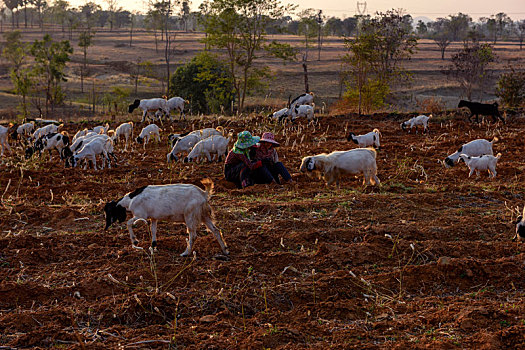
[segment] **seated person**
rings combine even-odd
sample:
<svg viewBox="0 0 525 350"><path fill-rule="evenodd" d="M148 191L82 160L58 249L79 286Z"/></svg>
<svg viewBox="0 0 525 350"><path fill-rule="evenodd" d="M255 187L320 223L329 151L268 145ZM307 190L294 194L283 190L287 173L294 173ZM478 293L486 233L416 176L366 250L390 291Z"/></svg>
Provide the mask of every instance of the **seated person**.
<svg viewBox="0 0 525 350"><path fill-rule="evenodd" d="M281 145L275 141L273 133L265 132L262 136L259 142L259 146L255 147L255 152L254 159L257 161L262 161L263 166L264 166L268 169L276 183L280 183L279 174L285 182L293 182L289 173L283 164L280 162L275 148Z"/></svg>
<svg viewBox="0 0 525 350"><path fill-rule="evenodd" d="M226 180L234 183L239 188L244 188L255 183L264 184L268 184L274 182L274 178L268 169L259 161L252 160L250 156L250 148L256 145L260 138L252 136L249 131L243 131L238 134L238 138L233 147L228 154L225 161L224 174Z"/></svg>

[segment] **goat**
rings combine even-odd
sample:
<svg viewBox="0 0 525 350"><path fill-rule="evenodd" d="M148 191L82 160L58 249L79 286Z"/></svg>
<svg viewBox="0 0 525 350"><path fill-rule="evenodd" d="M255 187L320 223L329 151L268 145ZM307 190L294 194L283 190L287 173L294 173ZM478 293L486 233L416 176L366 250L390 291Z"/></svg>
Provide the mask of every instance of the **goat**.
<svg viewBox="0 0 525 350"><path fill-rule="evenodd" d="M42 138L43 146L43 150L48 150L51 158L51 152L53 149L57 150L62 160L63 154L62 150L69 145L70 140L68 134L65 132L62 133L54 133L46 135Z"/></svg>
<svg viewBox="0 0 525 350"><path fill-rule="evenodd" d="M308 92L310 93L305 93L294 98L289 104L289 108L294 110L296 106L303 105L309 105L313 104L313 100L315 95L313 92Z"/></svg>
<svg viewBox="0 0 525 350"><path fill-rule="evenodd" d="M273 113L270 113L268 116L269 119L277 120L280 122L281 122L286 118L288 117L289 108L282 108L282 109Z"/></svg>
<svg viewBox="0 0 525 350"><path fill-rule="evenodd" d="M156 249L157 243L156 233L158 220L166 220L174 222L185 222L189 236L186 249L180 256L189 256L193 250L193 244L197 237L197 230L200 224L204 223L208 230L213 233L220 246L223 253L228 256L229 252L220 231L215 225L212 218L213 214L209 201L213 191L214 184L209 178L201 181L205 187L205 191L192 184L149 185L139 188L132 192L128 193L122 198L116 201L110 201L104 207L106 223L105 231L116 221L122 222L126 220L127 210L134 216L126 222L133 248L143 249L137 246L138 241L133 231L132 225L139 221L151 220L150 226L152 237L151 247Z"/></svg>
<svg viewBox="0 0 525 350"><path fill-rule="evenodd" d="M16 131L15 129L12 135L13 140L14 139L18 139L18 136L24 135L25 136L30 136L34 129L34 122L29 122L21 125L17 126Z"/></svg>
<svg viewBox="0 0 525 350"><path fill-rule="evenodd" d="M4 149L6 149L11 153L12 153L11 148L8 142L8 136L9 128L0 125L0 144L1 152L0 156L3 156L4 154Z"/></svg>
<svg viewBox="0 0 525 350"><path fill-rule="evenodd" d="M352 132L350 132L347 138L347 141L352 141L356 144L361 148L365 148L368 147L373 146L378 149L380 148L380 137L381 133L378 129L374 129L373 131L363 135L357 135L357 136Z"/></svg>
<svg viewBox="0 0 525 350"><path fill-rule="evenodd" d="M184 133L180 134L172 134L168 135L168 139L169 139L171 143L171 147L173 147L180 138L186 136L190 134L197 134L203 139L207 138L214 135L220 135L224 136L226 132L222 126L219 126L214 129L215 128L207 128Z"/></svg>
<svg viewBox="0 0 525 350"><path fill-rule="evenodd" d="M184 152L190 152L193 147L202 140L200 134L196 133L192 133L187 135L182 138L178 139L174 146L173 146L171 151L167 155L167 160L168 164L171 160L177 161L178 159L177 154Z"/></svg>
<svg viewBox="0 0 525 350"><path fill-rule="evenodd" d="M106 159L108 162L108 167L111 167L109 155L111 153L113 153L113 147L111 139L107 138L106 139L98 137L91 139L85 144L79 152L71 156L68 160L72 167L76 167L79 161L84 159L89 160L92 162L94 170L97 170L96 161L96 155L103 155L103 161L102 168L104 168ZM87 162L84 168L85 170L87 167Z"/></svg>
<svg viewBox="0 0 525 350"><path fill-rule="evenodd" d="M400 124L402 130L406 130L407 127L409 127L409 134L414 126L415 128L416 126L416 134L417 132L417 127L418 125L422 125L424 129L423 132L428 132L429 130L428 125L429 119L433 118L431 113L429 116L421 115L412 118Z"/></svg>
<svg viewBox="0 0 525 350"><path fill-rule="evenodd" d="M521 241L525 240L525 219L524 221L525 215L525 205L522 213L523 214L518 217L516 223L515 221L516 227L516 233L512 241L517 241L515 240Z"/></svg>
<svg viewBox="0 0 525 350"><path fill-rule="evenodd" d="M171 114L170 114L172 110L177 109L180 113L180 119L185 118L184 108L185 104L191 103L187 100L185 100L181 97L173 97L168 100L167 99L168 109L168 116L171 121Z"/></svg>
<svg viewBox="0 0 525 350"><path fill-rule="evenodd" d="M196 144L188 155L188 156L184 158L184 162L190 162L199 157L205 156L210 163L212 160L210 154L217 154L219 162L220 160L221 162L222 156L226 156L228 144L231 140L231 134L228 139L220 135L214 135L200 141Z"/></svg>
<svg viewBox="0 0 525 350"><path fill-rule="evenodd" d="M468 156L475 157L485 155L493 155L492 145L499 140L496 136L492 141L484 140L486 139L477 139L469 142L461 146L457 151L450 155L445 158L444 163L446 167L451 167L455 165L459 161L461 153Z"/></svg>
<svg viewBox="0 0 525 350"><path fill-rule="evenodd" d="M40 128L39 128L35 131L31 137L31 140L35 141L36 140L48 134L53 133L58 133L58 129L62 127L64 125L62 124L58 125L58 126L54 124L49 124L45 126Z"/></svg>
<svg viewBox="0 0 525 350"><path fill-rule="evenodd" d="M124 151L126 151L127 150L128 140L132 139L133 133L133 122L129 122L127 123L123 123L119 125L115 131L114 135L112 137L112 141L116 143L122 135L125 139L125 146Z"/></svg>
<svg viewBox="0 0 525 350"><path fill-rule="evenodd" d="M469 121L472 121L472 117L476 115L476 123L479 123L478 115L483 115L492 116L494 123L500 120L505 124L506 123L504 119L500 114L498 109L498 105L495 101L493 104L486 104L475 102L460 100L459 105L458 103L458 108L467 107L470 111L470 116L468 117Z"/></svg>
<svg viewBox="0 0 525 350"><path fill-rule="evenodd" d="M497 163L501 156L501 153L498 153L497 156L489 155L483 155L478 157L468 156L464 154L461 154L460 157L465 162L467 166L470 170L469 177L475 172L479 177L480 170L487 171L488 169L489 174L489 178L491 175L494 179L496 176L496 167Z"/></svg>
<svg viewBox="0 0 525 350"><path fill-rule="evenodd" d="M144 150L146 145L147 144L151 137L155 137L159 143L160 141L160 136L159 132L162 131L156 124L149 124L148 126L144 127L139 135L136 139L136 142L143 145Z"/></svg>
<svg viewBox="0 0 525 350"><path fill-rule="evenodd" d="M151 99L141 99L143 100L135 99L133 104L129 105L128 110L129 113L132 113L135 109L140 107L143 111L141 123L145 121L146 116L151 110L151 112L155 111L159 109L163 110L169 116L169 111L166 99L162 98L153 98Z"/></svg>
<svg viewBox="0 0 525 350"><path fill-rule="evenodd" d="M309 105L303 104L301 105L295 105L295 106L291 111L292 121L300 117L306 117L308 121L314 120L314 116L315 104Z"/></svg>
<svg viewBox="0 0 525 350"><path fill-rule="evenodd" d="M321 154L313 156L303 157L300 169L301 172L308 172L317 171L322 172L329 187L335 180L337 187L339 187L339 180L342 175L349 174L357 175L363 172L364 178L363 184L379 185L380 181L377 177L376 151L371 148L360 148L347 151L336 151L329 154Z"/></svg>
<svg viewBox="0 0 525 350"><path fill-rule="evenodd" d="M107 123L106 122L105 126L97 126L92 129L92 131L98 134L107 134L107 133L109 129L109 124Z"/></svg>

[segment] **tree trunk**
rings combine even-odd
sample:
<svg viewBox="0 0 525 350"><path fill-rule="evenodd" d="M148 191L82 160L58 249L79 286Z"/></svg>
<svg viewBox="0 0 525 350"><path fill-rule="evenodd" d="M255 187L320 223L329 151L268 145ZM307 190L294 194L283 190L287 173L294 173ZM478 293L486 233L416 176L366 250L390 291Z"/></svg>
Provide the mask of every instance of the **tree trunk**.
<svg viewBox="0 0 525 350"><path fill-rule="evenodd" d="M133 20L132 20L130 28L130 41L129 45L130 47L132 46L133 34Z"/></svg>
<svg viewBox="0 0 525 350"><path fill-rule="evenodd" d="M306 54L304 54L303 57L303 61L302 65L304 73L304 78L305 92L308 93L309 93L310 89L309 91L308 73L307 67Z"/></svg>

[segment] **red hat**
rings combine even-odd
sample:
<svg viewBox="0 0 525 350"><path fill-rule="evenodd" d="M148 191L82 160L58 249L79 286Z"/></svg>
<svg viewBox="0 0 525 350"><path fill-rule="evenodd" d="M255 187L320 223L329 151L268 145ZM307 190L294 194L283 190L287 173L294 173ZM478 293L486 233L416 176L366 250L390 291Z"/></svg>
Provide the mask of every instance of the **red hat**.
<svg viewBox="0 0 525 350"><path fill-rule="evenodd" d="M274 134L270 132L264 132L260 140L260 142L266 142L271 143L277 146L281 145L280 144L274 140Z"/></svg>

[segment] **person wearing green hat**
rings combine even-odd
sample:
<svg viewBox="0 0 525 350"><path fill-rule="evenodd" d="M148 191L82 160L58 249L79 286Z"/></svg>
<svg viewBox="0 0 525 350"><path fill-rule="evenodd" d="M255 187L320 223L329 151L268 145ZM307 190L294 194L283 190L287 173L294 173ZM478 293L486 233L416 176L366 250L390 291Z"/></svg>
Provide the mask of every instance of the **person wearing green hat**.
<svg viewBox="0 0 525 350"><path fill-rule="evenodd" d="M262 161L253 161L250 156L250 149L258 143L260 138L256 136L252 136L249 131L243 131L238 134L238 138L233 147L228 154L225 161L224 173L226 180L234 183L239 188L243 188L254 184L255 183L268 184L274 182L273 177L267 168L263 166Z"/></svg>

